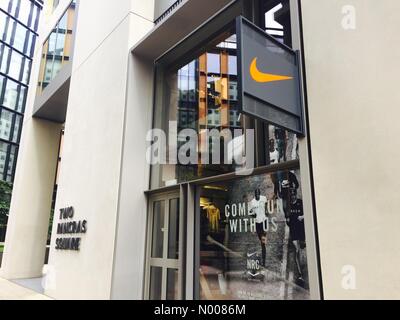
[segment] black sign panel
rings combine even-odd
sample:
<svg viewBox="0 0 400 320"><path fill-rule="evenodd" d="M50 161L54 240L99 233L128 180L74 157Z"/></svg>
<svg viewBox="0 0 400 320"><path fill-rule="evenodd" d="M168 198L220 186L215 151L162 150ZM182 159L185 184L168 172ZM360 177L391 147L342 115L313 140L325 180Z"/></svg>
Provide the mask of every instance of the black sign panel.
<svg viewBox="0 0 400 320"><path fill-rule="evenodd" d="M254 116L274 125L281 127L300 134L304 134L302 98L301 93L299 65L299 57L298 53L272 37L249 21L242 17L238 17L236 23L238 47L239 99L241 99L242 112Z"/></svg>

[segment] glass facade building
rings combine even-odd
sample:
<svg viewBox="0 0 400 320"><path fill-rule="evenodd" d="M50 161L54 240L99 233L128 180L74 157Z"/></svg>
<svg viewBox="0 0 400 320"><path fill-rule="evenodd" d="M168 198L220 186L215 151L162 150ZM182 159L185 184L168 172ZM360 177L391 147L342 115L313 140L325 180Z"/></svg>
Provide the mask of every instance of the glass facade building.
<svg viewBox="0 0 400 320"><path fill-rule="evenodd" d="M31 68L38 28L39 18L43 3L42 1L20 0L2 0L0 3L0 118L0 179L10 182L13 181L23 120L24 113Z"/></svg>

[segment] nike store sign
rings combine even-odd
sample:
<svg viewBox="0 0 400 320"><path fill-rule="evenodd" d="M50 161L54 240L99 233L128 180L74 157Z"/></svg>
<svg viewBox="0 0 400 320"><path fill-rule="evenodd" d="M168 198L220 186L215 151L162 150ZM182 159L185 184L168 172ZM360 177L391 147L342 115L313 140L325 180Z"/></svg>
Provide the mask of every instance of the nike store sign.
<svg viewBox="0 0 400 320"><path fill-rule="evenodd" d="M239 93L240 104L242 107L242 112L253 116L272 124L289 130L299 134L304 134L303 113L299 66L299 57L298 52L294 51L266 33L261 29L242 17L238 17L236 23L238 47Z"/></svg>

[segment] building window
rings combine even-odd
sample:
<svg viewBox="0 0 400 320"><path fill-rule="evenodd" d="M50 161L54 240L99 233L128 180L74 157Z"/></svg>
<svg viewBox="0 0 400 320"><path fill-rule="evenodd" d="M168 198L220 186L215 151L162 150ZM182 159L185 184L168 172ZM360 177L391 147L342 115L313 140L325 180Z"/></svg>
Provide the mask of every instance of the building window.
<svg viewBox="0 0 400 320"><path fill-rule="evenodd" d="M41 94L43 91L49 84L59 73L63 66L71 61L73 41L73 30L75 22L76 8L76 1L74 0L54 28L48 39L44 42L42 53L42 58L40 70L37 94Z"/></svg>
<svg viewBox="0 0 400 320"><path fill-rule="evenodd" d="M0 173L0 177L3 181L12 182L13 180L14 173L16 162L16 161L17 146L12 144L1 141L0 142L0 166L1 168Z"/></svg>
<svg viewBox="0 0 400 320"><path fill-rule="evenodd" d="M238 117L239 113L237 101L230 99L229 94L238 95L235 92L237 80L236 53L236 37L232 27L214 40L206 44L203 49L192 55L184 55L175 61L168 62L162 59L157 63L157 96L154 126L168 132L170 121L177 121L177 133L181 132L186 129L193 129L199 136L206 130L216 129L220 132L228 129L234 136L234 129L240 129L244 126ZM211 164L214 150L210 149L209 161L186 165L162 165L152 171L152 187L156 188L166 185L190 181L198 178L216 175L234 171L236 164L229 165L224 157L224 152L221 152L220 164ZM176 143L178 149L186 143L186 139L178 134ZM211 141L200 141L198 147L200 159L200 153ZM184 117L185 114L190 114L190 117Z"/></svg>
<svg viewBox="0 0 400 320"><path fill-rule="evenodd" d="M277 172L208 185L200 188L200 220L199 287L199 298L205 300L303 300L310 299L307 261L305 227L299 169L290 171Z"/></svg>

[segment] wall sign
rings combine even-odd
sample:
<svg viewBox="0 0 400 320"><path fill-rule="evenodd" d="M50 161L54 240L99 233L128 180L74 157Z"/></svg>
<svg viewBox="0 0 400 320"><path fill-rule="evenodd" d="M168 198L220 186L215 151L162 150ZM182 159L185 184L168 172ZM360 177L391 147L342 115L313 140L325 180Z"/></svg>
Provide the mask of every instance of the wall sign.
<svg viewBox="0 0 400 320"><path fill-rule="evenodd" d="M60 237L56 239L56 250L71 251L79 251L81 243L81 235L86 234L87 230L87 220L75 221L73 220L74 216L74 207L69 207L67 208L60 209L60 215L59 219L60 221L57 226L57 235Z"/></svg>
<svg viewBox="0 0 400 320"><path fill-rule="evenodd" d="M304 134L304 122L300 78L300 71L299 54L269 35L249 21L242 17L238 17L236 21L237 38L238 46L238 69L239 77L238 81L240 105L242 106L242 112L254 116L274 125L284 128L299 134Z"/></svg>

